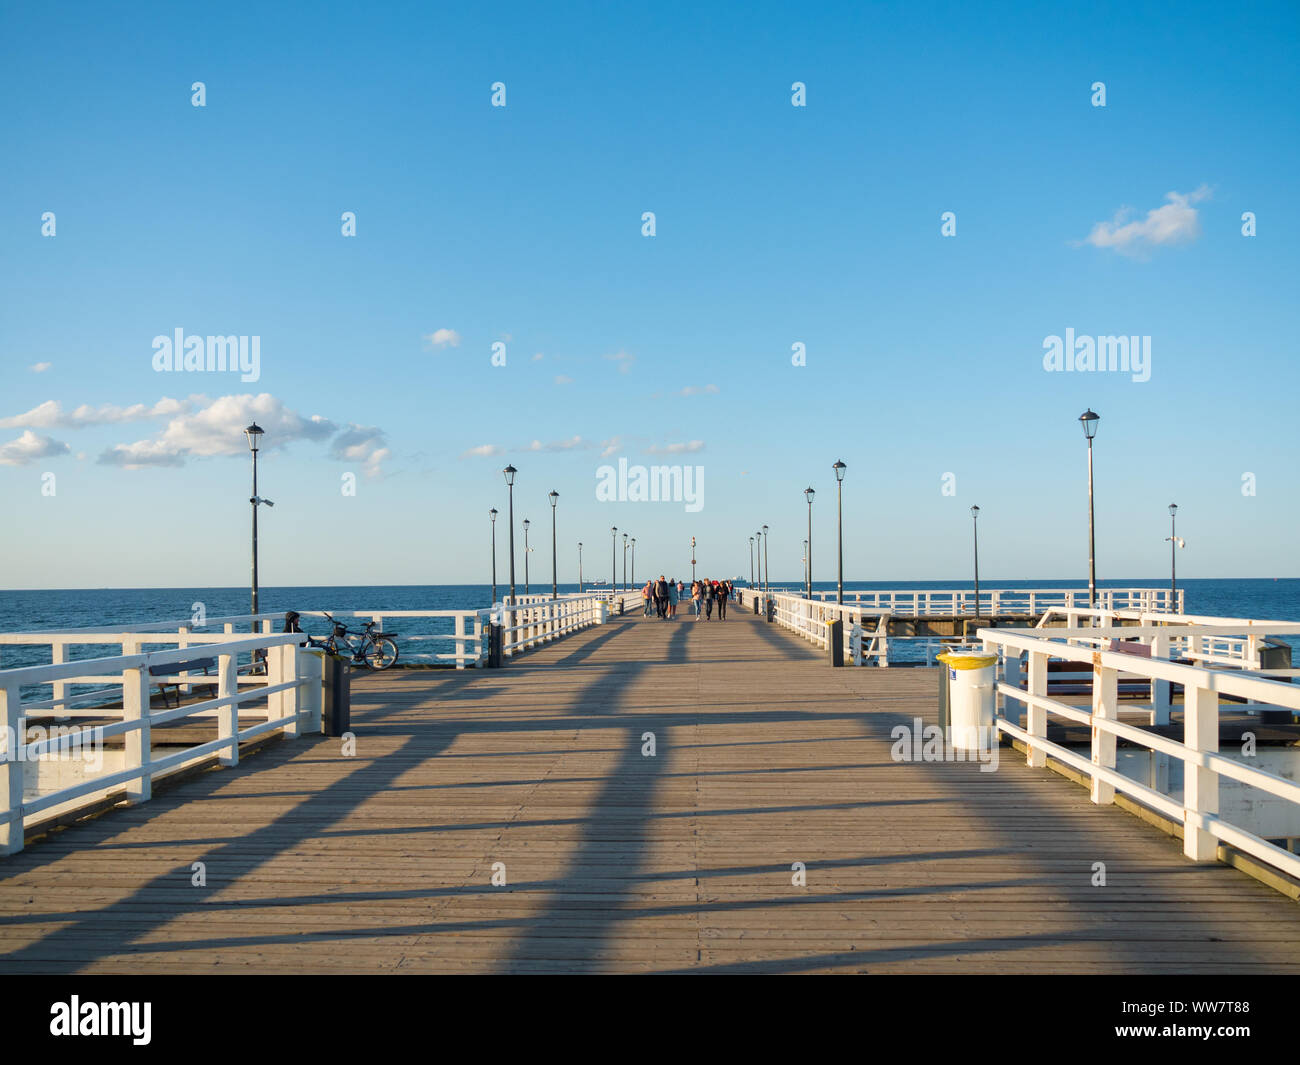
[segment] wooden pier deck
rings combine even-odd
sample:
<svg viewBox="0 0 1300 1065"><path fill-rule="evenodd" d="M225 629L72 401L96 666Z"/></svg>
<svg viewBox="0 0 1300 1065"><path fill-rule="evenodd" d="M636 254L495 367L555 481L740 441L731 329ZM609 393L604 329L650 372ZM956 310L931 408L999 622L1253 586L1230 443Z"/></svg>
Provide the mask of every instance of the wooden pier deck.
<svg viewBox="0 0 1300 1065"><path fill-rule="evenodd" d="M1085 790L1003 748L999 770L983 774L975 764L898 764L890 756L892 725L935 716L934 673L922 669L832 669L798 639L735 608L727 623L618 617L490 671L398 671L360 678L353 687L356 757L343 757L339 740L317 737L274 744L235 769L209 772L161 793L150 803L79 824L0 862L0 972L477 972L530 971L1300 973L1300 906L1230 867L1192 864L1169 837L1119 809L1092 806ZM1105 862L1108 885L1093 887L1093 862ZM794 862L806 864L806 887L791 884ZM655 733L656 756L642 755L646 732ZM505 887L490 883L496 862L504 863ZM193 886L195 862L203 863L207 885Z"/></svg>

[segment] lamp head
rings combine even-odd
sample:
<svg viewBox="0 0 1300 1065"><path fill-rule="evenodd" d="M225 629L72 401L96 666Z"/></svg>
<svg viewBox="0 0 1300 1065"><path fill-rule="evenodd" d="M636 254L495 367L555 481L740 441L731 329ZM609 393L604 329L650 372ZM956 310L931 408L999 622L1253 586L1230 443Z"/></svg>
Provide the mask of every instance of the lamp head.
<svg viewBox="0 0 1300 1065"><path fill-rule="evenodd" d="M508 486L513 486L517 472L513 465L509 465L502 471Z"/></svg>
<svg viewBox="0 0 1300 1065"><path fill-rule="evenodd" d="M559 492L552 490L548 495L552 508L556 507L559 496Z"/></svg>
<svg viewBox="0 0 1300 1065"><path fill-rule="evenodd" d="M1086 437L1089 441L1094 438L1096 434L1099 416L1089 408L1083 414L1078 417Z"/></svg>
<svg viewBox="0 0 1300 1065"><path fill-rule="evenodd" d="M847 466L843 462L837 460L833 467L837 481L843 481Z"/></svg>
<svg viewBox="0 0 1300 1065"><path fill-rule="evenodd" d="M264 430L254 422L245 428L244 432L246 436L251 451L255 453L260 449L260 444L261 438L264 434Z"/></svg>
<svg viewBox="0 0 1300 1065"><path fill-rule="evenodd" d="M1178 508L1177 504L1171 503L1168 508L1169 513L1171 517L1175 516Z"/></svg>
<svg viewBox="0 0 1300 1065"><path fill-rule="evenodd" d="M809 505L814 501L815 491L812 487L807 487L804 491L805 496Z"/></svg>

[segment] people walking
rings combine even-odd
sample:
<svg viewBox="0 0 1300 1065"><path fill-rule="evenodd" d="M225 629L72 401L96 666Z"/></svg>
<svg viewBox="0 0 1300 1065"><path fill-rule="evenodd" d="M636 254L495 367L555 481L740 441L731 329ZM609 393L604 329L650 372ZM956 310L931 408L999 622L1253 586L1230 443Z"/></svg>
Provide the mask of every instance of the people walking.
<svg viewBox="0 0 1300 1065"><path fill-rule="evenodd" d="M641 590L641 595L643 599L643 617L649 617L651 612L652 580L648 580Z"/></svg>
<svg viewBox="0 0 1300 1065"><path fill-rule="evenodd" d="M730 593L730 586L729 582L724 580L718 585L718 608L720 620L726 620L726 613L727 603Z"/></svg>
<svg viewBox="0 0 1300 1065"><path fill-rule="evenodd" d="M667 620L668 592L666 578L662 574L655 585L654 591L657 616L661 619Z"/></svg>
<svg viewBox="0 0 1300 1065"><path fill-rule="evenodd" d="M693 581L691 593L695 616L695 620L698 622L702 615L703 599L702 582L697 580Z"/></svg>
<svg viewBox="0 0 1300 1065"><path fill-rule="evenodd" d="M674 578L668 580L668 616L670 620L675 620L677 606L679 598L679 585L676 579Z"/></svg>
<svg viewBox="0 0 1300 1065"><path fill-rule="evenodd" d="M704 602L706 614L706 621L711 620L716 595L714 583L706 579L704 582Z"/></svg>

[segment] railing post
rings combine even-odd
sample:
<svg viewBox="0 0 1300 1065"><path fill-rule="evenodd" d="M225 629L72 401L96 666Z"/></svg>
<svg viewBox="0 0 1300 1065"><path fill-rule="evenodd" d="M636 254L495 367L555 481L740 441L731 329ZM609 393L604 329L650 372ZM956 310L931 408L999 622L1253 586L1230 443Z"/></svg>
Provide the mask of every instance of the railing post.
<svg viewBox="0 0 1300 1065"><path fill-rule="evenodd" d="M1118 720L1118 670L1100 665L1100 655L1094 654L1092 710L1093 717L1102 720ZM1100 727L1094 722L1091 729L1091 761L1094 766L1114 769L1116 760L1116 735ZM1091 777L1091 799L1094 804L1112 804L1114 799L1114 786L1095 775Z"/></svg>
<svg viewBox="0 0 1300 1065"><path fill-rule="evenodd" d="M1027 694L1043 698L1047 697L1049 653L1032 650L1029 654ZM1032 738L1046 741L1047 731L1047 711L1041 704L1027 703L1026 729ZM1047 754L1044 748L1031 742L1028 746L1027 757L1027 764L1032 767L1046 767Z"/></svg>
<svg viewBox="0 0 1300 1065"><path fill-rule="evenodd" d="M294 684L281 694L281 717L287 721L283 731L287 737L296 738L302 734L301 722L298 716L301 708L301 689L298 683L300 679L298 667L300 648L294 644L284 644L275 649L279 652L281 676L281 682Z"/></svg>
<svg viewBox="0 0 1300 1065"><path fill-rule="evenodd" d="M276 647L265 648L266 658L266 683L268 687L278 684L284 679L284 673L281 648ZM267 696L267 709L268 719L281 719L284 715L283 693L274 692Z"/></svg>
<svg viewBox="0 0 1300 1065"><path fill-rule="evenodd" d="M20 749L25 741L25 726L22 718L19 687L12 685L0 686L0 745L4 746L0 754L0 855L16 854L24 845L23 779L25 762L20 757Z"/></svg>
<svg viewBox="0 0 1300 1065"><path fill-rule="evenodd" d="M150 800L152 783L149 763L151 759L151 732L149 682L146 664L123 670L123 722L139 722L138 727L124 733L124 769L137 770L140 776L126 783L127 800L132 805Z"/></svg>
<svg viewBox="0 0 1300 1065"><path fill-rule="evenodd" d="M1169 725L1172 703L1172 686L1170 680L1152 680L1152 700L1153 706L1152 725ZM1150 642L1152 661L1170 658L1170 638L1167 633L1159 632L1152 637Z"/></svg>
<svg viewBox="0 0 1300 1065"><path fill-rule="evenodd" d="M455 669L465 669L465 640L464 615L458 613L455 617L455 637L454 641Z"/></svg>
<svg viewBox="0 0 1300 1065"><path fill-rule="evenodd" d="M1215 815L1219 812L1218 775L1214 770L1196 763L1195 754L1219 751L1219 713L1217 692L1189 685L1184 688L1184 744L1190 751L1184 763L1184 854L1195 861L1211 861L1217 858L1218 840L1206 830L1206 815Z"/></svg>
<svg viewBox="0 0 1300 1065"><path fill-rule="evenodd" d="M66 660L66 644L56 639L51 646L51 664L56 665L64 664ZM53 696L55 700L65 700L67 693L67 683L63 681L54 681L53 686ZM60 719L66 719L66 705L60 705L52 712L58 717L62 711L63 715Z"/></svg>
<svg viewBox="0 0 1300 1065"><path fill-rule="evenodd" d="M239 760L238 737L238 705L232 703L219 708L217 715L219 739L230 741L229 752L219 754L219 764L226 766L236 766ZM223 654L218 656L218 697L224 699L237 694L236 656L232 654Z"/></svg>

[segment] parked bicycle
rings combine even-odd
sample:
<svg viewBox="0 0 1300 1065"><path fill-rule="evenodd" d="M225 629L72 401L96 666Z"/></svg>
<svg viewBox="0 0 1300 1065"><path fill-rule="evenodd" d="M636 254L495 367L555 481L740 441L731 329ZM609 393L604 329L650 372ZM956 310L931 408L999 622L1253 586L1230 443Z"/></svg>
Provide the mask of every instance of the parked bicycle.
<svg viewBox="0 0 1300 1065"><path fill-rule="evenodd" d="M347 657L354 664L377 670L387 669L398 660L398 647L392 638L394 634L376 631L376 623L372 620L365 623L362 631L350 630L327 612L322 612L332 625L330 635L321 641L309 636L307 645L323 649L328 653Z"/></svg>

